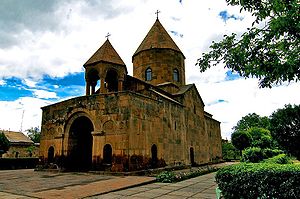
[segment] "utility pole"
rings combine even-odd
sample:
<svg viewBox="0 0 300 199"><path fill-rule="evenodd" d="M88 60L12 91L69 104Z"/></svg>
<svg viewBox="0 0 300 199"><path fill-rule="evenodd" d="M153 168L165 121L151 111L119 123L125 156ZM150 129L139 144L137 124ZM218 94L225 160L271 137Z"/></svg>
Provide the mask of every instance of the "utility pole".
<svg viewBox="0 0 300 199"><path fill-rule="evenodd" d="M20 132L22 132L23 122L24 114L25 110L23 110L22 115L20 128Z"/></svg>

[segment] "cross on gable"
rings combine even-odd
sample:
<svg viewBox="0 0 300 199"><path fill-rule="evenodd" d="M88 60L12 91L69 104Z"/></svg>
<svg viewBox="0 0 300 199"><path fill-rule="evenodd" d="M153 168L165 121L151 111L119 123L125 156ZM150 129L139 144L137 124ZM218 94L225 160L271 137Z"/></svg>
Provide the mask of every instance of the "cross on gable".
<svg viewBox="0 0 300 199"><path fill-rule="evenodd" d="M158 14L161 12L158 10L154 13L157 15L157 20L158 18Z"/></svg>
<svg viewBox="0 0 300 199"><path fill-rule="evenodd" d="M108 32L106 36L105 36L107 39L108 40L111 35L109 32Z"/></svg>

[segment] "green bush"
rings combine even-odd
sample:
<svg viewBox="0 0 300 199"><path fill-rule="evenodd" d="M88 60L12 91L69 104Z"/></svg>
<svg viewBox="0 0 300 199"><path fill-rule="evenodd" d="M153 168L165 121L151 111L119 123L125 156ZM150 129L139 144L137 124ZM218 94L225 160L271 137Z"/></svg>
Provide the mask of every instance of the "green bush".
<svg viewBox="0 0 300 199"><path fill-rule="evenodd" d="M276 156L280 154L281 154L285 153L283 151L278 149L274 149L266 148L267 149L263 149L264 158L267 159L265 158L270 158Z"/></svg>
<svg viewBox="0 0 300 199"><path fill-rule="evenodd" d="M252 148L248 148L243 151L242 157L241 161L244 162L248 162L257 163L263 160L264 159L264 155L262 149L257 147L250 147Z"/></svg>
<svg viewBox="0 0 300 199"><path fill-rule="evenodd" d="M156 180L159 182L168 183L174 182L178 182L184 180L192 178L209 173L217 171L219 168L211 166L206 166L208 167L197 168L199 169L188 171L182 172L164 171L156 176Z"/></svg>
<svg viewBox="0 0 300 199"><path fill-rule="evenodd" d="M174 182L175 180L175 173L171 171L164 171L162 172L156 176L156 180L159 182L168 183Z"/></svg>
<svg viewBox="0 0 300 199"><path fill-rule="evenodd" d="M265 198L278 198L283 199L287 198L289 199L298 198L300 195L300 166L289 164L283 165L277 164L255 163L257 164L249 163L241 163L241 164L229 166L222 168L217 172L216 176L216 180L224 198L229 199L244 198L242 199Z"/></svg>
<svg viewBox="0 0 300 199"><path fill-rule="evenodd" d="M244 150L243 153L241 161L244 162L253 163L257 163L269 158L276 156L280 154L284 154L282 150L274 149L265 148L267 149L262 149L258 147L252 147ZM274 163L276 162L271 162Z"/></svg>
<svg viewBox="0 0 300 199"><path fill-rule="evenodd" d="M269 158L263 161L264 163L268 163L283 164L291 164L292 162L289 157L285 154L280 154L271 158Z"/></svg>

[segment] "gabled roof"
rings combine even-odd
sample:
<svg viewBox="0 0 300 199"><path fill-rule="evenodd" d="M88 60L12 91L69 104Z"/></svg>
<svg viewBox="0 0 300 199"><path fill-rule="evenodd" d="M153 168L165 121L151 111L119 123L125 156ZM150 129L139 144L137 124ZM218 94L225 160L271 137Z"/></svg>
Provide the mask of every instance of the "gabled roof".
<svg viewBox="0 0 300 199"><path fill-rule="evenodd" d="M202 97L201 97L195 84L187 84L189 85L185 85L181 87L180 88L178 92L173 94L173 96L176 96L183 95L188 91L193 88L193 90L194 88L200 100L203 105L204 106L205 106L204 101L203 103Z"/></svg>
<svg viewBox="0 0 300 199"><path fill-rule="evenodd" d="M154 48L167 49L172 49L179 52L183 54L176 44L162 25L158 19L157 19L140 45L136 51L133 56L137 55L139 52L147 50Z"/></svg>
<svg viewBox="0 0 300 199"><path fill-rule="evenodd" d="M11 143L32 143L33 145L33 141L28 137L21 132L5 131L3 131L3 132L5 136L9 141Z"/></svg>
<svg viewBox="0 0 300 199"><path fill-rule="evenodd" d="M85 66L102 61L116 64L125 66L125 64L119 55L113 47L109 40L107 39L104 43L89 59L84 65Z"/></svg>

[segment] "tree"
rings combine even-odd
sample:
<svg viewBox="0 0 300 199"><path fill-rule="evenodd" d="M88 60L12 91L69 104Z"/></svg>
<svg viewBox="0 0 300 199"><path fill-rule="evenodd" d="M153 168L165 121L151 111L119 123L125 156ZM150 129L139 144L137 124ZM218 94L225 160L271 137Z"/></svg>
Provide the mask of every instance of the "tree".
<svg viewBox="0 0 300 199"><path fill-rule="evenodd" d="M0 132L0 157L2 157L2 154L6 153L9 149L10 145L10 143L8 139L6 137L3 132Z"/></svg>
<svg viewBox="0 0 300 199"><path fill-rule="evenodd" d="M226 140L222 140L222 151L223 159L226 160L234 160L240 158L239 150L238 150L234 147L232 143Z"/></svg>
<svg viewBox="0 0 300 199"><path fill-rule="evenodd" d="M237 34L225 35L222 41L218 42L212 42L211 51L207 53L203 53L202 57L198 59L197 64L200 68L200 71L203 72L209 68L218 64L223 61L226 68L231 70L246 78L253 77L258 78L260 87L267 87L271 88L275 84L280 84L284 82L299 81L300 79L300 17L299 13L300 5L298 0L226 0L227 4L235 6L237 5L241 7L240 12L242 10L251 12L255 19L250 28L238 38ZM265 24L262 28L258 27Z"/></svg>
<svg viewBox="0 0 300 199"><path fill-rule="evenodd" d="M242 150L243 150L251 145L251 139L252 139L250 134L248 132L244 131L237 131L231 134L231 141L235 148L238 148L236 149L240 150L240 155L242 155Z"/></svg>
<svg viewBox="0 0 300 199"><path fill-rule="evenodd" d="M40 141L40 139L41 133L38 127L31 127L30 129L26 130L27 132L28 137L34 142L37 143L41 142Z"/></svg>
<svg viewBox="0 0 300 199"><path fill-rule="evenodd" d="M268 148L272 148L274 144L273 143L273 139L269 130L263 128L255 127L252 127L246 131L251 135L252 140L251 141L251 147L258 147L262 149Z"/></svg>
<svg viewBox="0 0 300 199"><path fill-rule="evenodd" d="M255 113L249 113L249 114L243 117L242 118L242 119L238 121L237 125L233 127L233 130L236 131L245 131L253 127L263 128L265 129L269 129L270 127L270 122L268 117L262 117Z"/></svg>
<svg viewBox="0 0 300 199"><path fill-rule="evenodd" d="M299 161L300 159L300 109L300 105L285 105L285 107L274 112L273 113L270 118L271 126L271 133L274 139L276 139L279 145L280 145L291 154L297 158Z"/></svg>

